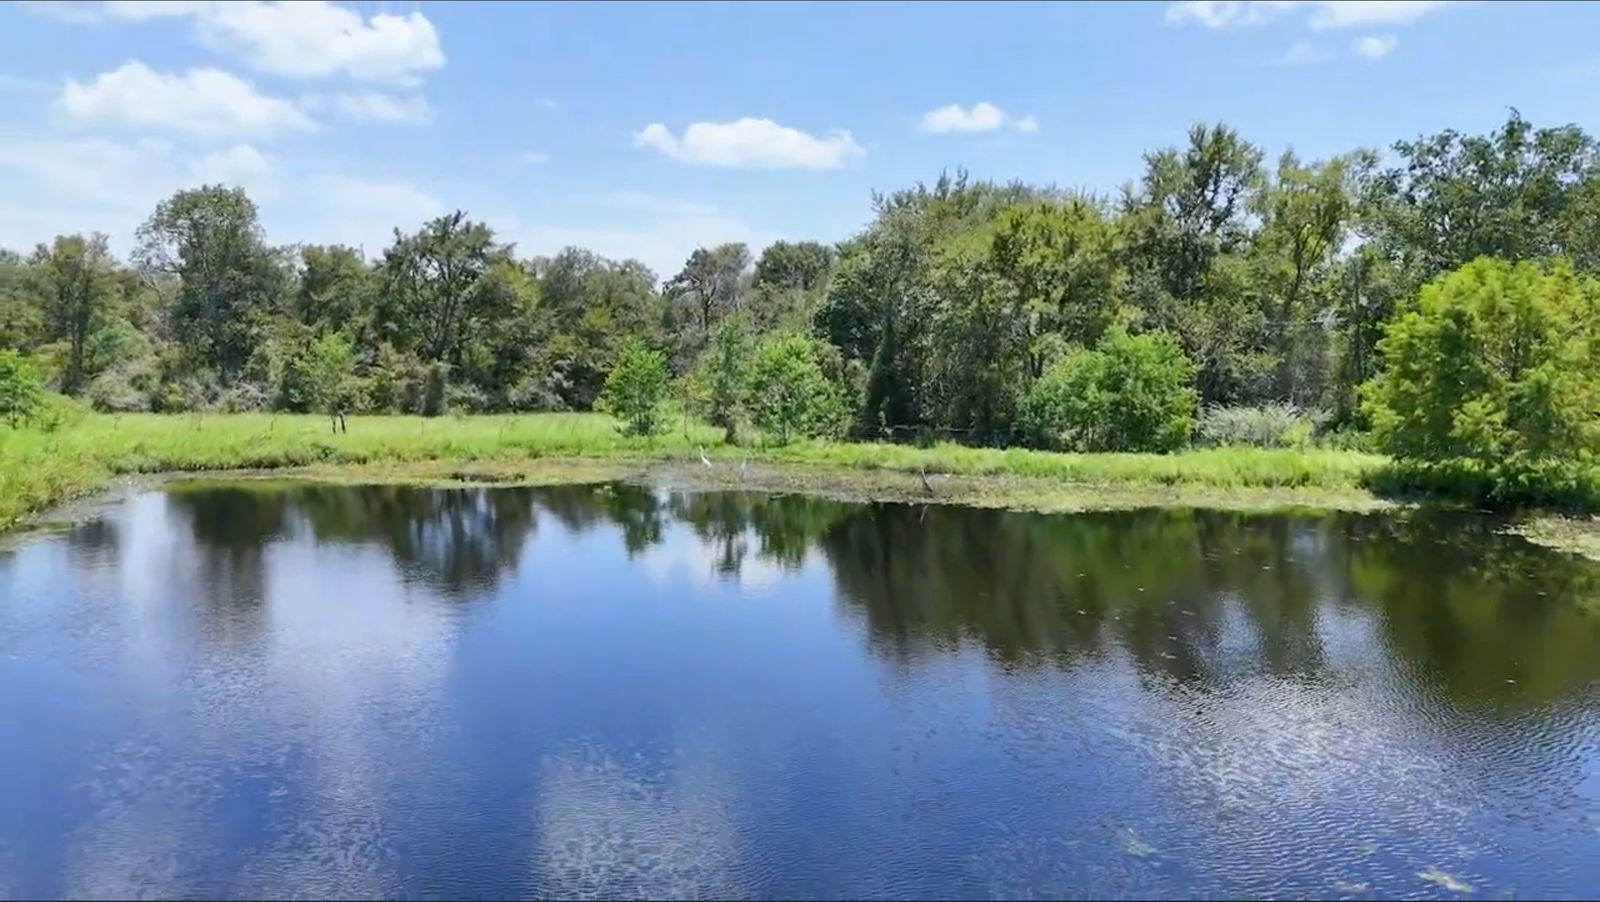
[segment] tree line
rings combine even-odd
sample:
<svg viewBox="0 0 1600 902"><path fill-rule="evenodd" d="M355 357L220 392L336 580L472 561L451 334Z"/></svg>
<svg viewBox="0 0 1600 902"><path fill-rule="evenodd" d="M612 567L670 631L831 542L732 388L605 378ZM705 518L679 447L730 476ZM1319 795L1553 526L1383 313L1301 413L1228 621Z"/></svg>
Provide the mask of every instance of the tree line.
<svg viewBox="0 0 1600 902"><path fill-rule="evenodd" d="M1286 151L1274 160L1227 125L1195 125L1181 144L1146 153L1138 177L1112 196L953 175L874 197L870 223L840 243L778 242L756 253L741 243L698 249L665 282L636 260L611 260L577 248L530 259L460 211L403 232L373 261L348 246L272 246L241 189L210 185L176 193L153 210L128 261L115 260L103 235L63 235L27 254L0 253L0 344L57 390L109 411L257 410L418 413L614 409L641 432L657 427L661 398L677 399L729 429L755 423L766 434L938 435L968 442L1099 450L1169 450L1243 420L1238 410L1289 412L1318 431L1384 429L1403 419L1373 407L1408 402L1393 390L1361 389L1386 370L1385 330L1426 305L1423 288L1481 258L1567 270L1583 298L1600 261L1600 149L1576 125L1538 128L1515 112L1487 135L1445 132L1315 161ZM1453 351L1480 362L1496 342L1478 341Z"/></svg>

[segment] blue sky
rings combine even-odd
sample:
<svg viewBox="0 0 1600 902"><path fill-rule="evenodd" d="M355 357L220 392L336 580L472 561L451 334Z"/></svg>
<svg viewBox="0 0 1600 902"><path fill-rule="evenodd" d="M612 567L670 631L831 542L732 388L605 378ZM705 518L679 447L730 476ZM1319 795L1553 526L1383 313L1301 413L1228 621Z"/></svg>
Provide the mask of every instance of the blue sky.
<svg viewBox="0 0 1600 902"><path fill-rule="evenodd" d="M577 243L612 256L638 256L665 278L698 243L846 237L868 219L871 191L895 189L962 165L976 175L1109 191L1139 174L1141 152L1179 141L1191 122L1225 120L1274 154L1289 146L1312 158L1443 129L1489 130L1514 106L1538 124L1574 123L1600 132L1600 4L1385 2L1018 3L556 4L441 2L178 2L25 2L0 4L0 245L22 250L61 231L102 229L123 252L154 203L175 189L210 180L244 185L258 201L271 241L343 241L379 251L396 225L408 230L444 210L463 207L533 255Z"/></svg>

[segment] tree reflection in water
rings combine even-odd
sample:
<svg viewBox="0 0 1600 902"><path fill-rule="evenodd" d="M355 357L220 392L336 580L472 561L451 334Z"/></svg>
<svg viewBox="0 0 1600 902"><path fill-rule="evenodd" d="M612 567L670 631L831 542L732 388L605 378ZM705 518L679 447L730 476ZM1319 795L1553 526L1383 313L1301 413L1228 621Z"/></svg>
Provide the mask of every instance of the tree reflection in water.
<svg viewBox="0 0 1600 902"><path fill-rule="evenodd" d="M1399 659L1414 662L1425 679L1457 701L1551 701L1600 679L1600 621L1576 603L1600 596L1596 566L1501 534L1495 521L1468 515L1425 513L1266 515L1181 510L1045 515L932 505L864 504L743 492L665 493L633 485L527 488L440 488L272 484L173 491L170 512L186 520L213 579L221 578L235 601L260 597L261 556L271 544L305 530L318 541L385 548L402 574L450 598L480 597L517 566L542 514L572 533L613 526L632 555L669 541L693 541L719 578L737 580L752 558L791 571L816 560L829 569L841 601L863 613L873 647L890 656L914 655L920 646L977 643L1004 665L1069 664L1076 658L1128 653L1146 675L1213 685L1246 670L1307 680L1326 677L1330 624L1344 617L1371 618ZM114 548L116 537L84 533L76 545Z"/></svg>

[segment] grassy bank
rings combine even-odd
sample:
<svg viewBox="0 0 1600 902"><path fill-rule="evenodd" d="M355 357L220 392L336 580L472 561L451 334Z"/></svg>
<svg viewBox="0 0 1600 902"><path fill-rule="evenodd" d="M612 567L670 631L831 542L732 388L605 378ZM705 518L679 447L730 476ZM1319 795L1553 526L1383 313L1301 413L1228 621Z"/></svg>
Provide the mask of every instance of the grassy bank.
<svg viewBox="0 0 1600 902"><path fill-rule="evenodd" d="M131 474L257 469L334 468L349 475L356 466L391 478L432 474L514 478L531 469L548 471L554 458L613 463L596 474L647 467L676 468L685 481L721 483L756 469L763 485L801 490L846 480L879 497L921 491L920 469L935 475L936 490L954 500L1054 509L1090 508L1095 495L1124 499L1113 506L1126 506L1143 497L1154 503L1220 504L1235 494L1252 506L1264 499L1318 506L1359 506L1373 498L1361 488L1363 479L1386 462L1381 456L1326 450L1205 449L1170 455L1074 454L938 445L929 448L861 443L809 442L780 447L722 446L719 429L676 421L667 433L647 439L622 436L610 418L596 414L554 414L455 418L351 417L347 434L331 435L326 418L311 416L211 415L90 415L50 433L0 430L0 527ZM706 468L699 463L700 449L720 466ZM1057 504L1027 503L1032 499L1054 495Z"/></svg>

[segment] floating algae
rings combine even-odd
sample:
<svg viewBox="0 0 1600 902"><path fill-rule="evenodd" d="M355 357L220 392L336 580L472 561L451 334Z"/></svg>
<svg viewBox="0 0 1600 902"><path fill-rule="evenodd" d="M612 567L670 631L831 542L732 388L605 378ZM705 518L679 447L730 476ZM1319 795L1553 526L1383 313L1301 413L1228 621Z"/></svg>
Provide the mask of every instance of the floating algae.
<svg viewBox="0 0 1600 902"><path fill-rule="evenodd" d="M1127 854L1142 857L1155 854L1158 850L1144 841L1133 827L1124 827L1118 831L1120 847Z"/></svg>
<svg viewBox="0 0 1600 902"><path fill-rule="evenodd" d="M1463 882L1457 878L1435 867L1430 867L1422 871L1418 872L1418 876L1440 886L1449 891L1463 893L1470 893L1474 892L1471 886Z"/></svg>

